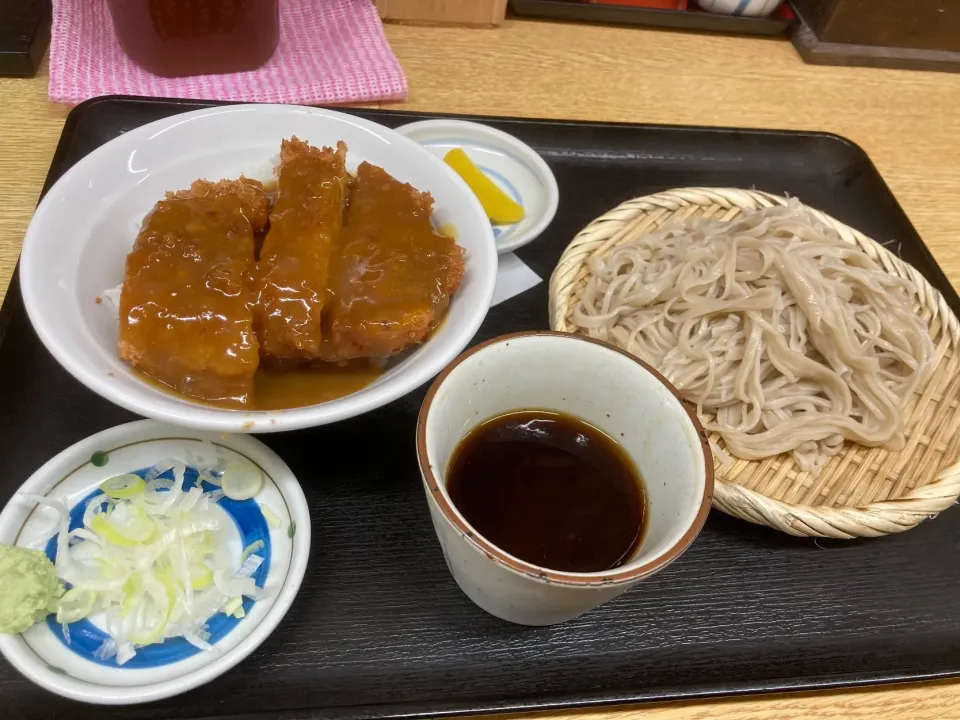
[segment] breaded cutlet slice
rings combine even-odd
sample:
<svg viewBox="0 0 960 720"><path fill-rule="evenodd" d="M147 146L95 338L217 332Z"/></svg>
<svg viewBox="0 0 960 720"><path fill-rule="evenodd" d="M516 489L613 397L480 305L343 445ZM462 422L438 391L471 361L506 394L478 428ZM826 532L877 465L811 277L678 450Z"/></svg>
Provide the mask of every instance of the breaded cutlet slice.
<svg viewBox="0 0 960 720"><path fill-rule="evenodd" d="M254 263L254 231L264 228L269 212L268 198L260 182L243 178L216 182L198 180L187 190L167 194L146 217L133 249L127 257L120 307L119 357L161 383L189 396L242 407L252 399L253 377L259 363L258 343L253 328L254 296L250 281Z"/></svg>
<svg viewBox="0 0 960 720"><path fill-rule="evenodd" d="M310 359L318 357L322 340L322 317L330 272L339 244L348 179L346 168L346 144L339 142L336 149L314 147L294 137L283 141L275 205L270 216L270 228L262 246L257 271L256 331L264 354L283 359Z"/></svg>
<svg viewBox="0 0 960 720"><path fill-rule="evenodd" d="M359 167L346 218L334 292L335 299L328 318L329 336L323 352L326 359L341 360L364 357L388 357L424 340L445 314L451 296L459 286L464 270L463 250L451 238L437 232L431 222L433 197L397 180L381 168L364 162Z"/></svg>

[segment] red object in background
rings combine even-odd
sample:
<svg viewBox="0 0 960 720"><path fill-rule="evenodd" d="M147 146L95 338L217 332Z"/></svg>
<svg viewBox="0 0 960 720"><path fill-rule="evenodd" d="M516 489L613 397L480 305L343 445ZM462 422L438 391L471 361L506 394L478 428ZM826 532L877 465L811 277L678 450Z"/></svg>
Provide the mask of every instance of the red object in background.
<svg viewBox="0 0 960 720"><path fill-rule="evenodd" d="M270 59L279 43L279 0L108 0L108 5L120 46L128 56L144 69L156 75L170 77L217 73L231 73L256 69Z"/></svg>
<svg viewBox="0 0 960 720"><path fill-rule="evenodd" d="M590 4L595 4L629 6L640 8L650 8L676 10L686 10L690 9L699 10L695 5L692 9L688 7L688 0L584 0ZM780 18L786 20L793 21L796 17L789 4L785 1L774 14L774 17Z"/></svg>
<svg viewBox="0 0 960 720"><path fill-rule="evenodd" d="M677 10L686 10L688 5L688 0L585 0L589 3L594 4L618 5L645 8L651 8Z"/></svg>

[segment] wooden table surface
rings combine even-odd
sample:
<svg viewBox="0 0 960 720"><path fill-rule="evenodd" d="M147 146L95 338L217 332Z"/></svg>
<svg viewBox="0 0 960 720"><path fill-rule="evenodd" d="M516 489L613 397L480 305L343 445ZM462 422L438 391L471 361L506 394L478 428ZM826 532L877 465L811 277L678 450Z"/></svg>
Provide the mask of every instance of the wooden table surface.
<svg viewBox="0 0 960 720"><path fill-rule="evenodd" d="M500 29L461 29L388 26L387 34L409 78L409 100L397 108L428 111L571 119L820 130L842 134L862 146L871 157L953 284L960 287L960 75L867 69L804 66L789 43L780 39L758 39L510 20ZM813 718L941 720L960 717L960 682L941 682L856 691L802 694L553 713L541 716L569 720L691 720L695 719L794 720ZM0 79L0 293L6 288L68 110L46 101L46 67L36 79Z"/></svg>

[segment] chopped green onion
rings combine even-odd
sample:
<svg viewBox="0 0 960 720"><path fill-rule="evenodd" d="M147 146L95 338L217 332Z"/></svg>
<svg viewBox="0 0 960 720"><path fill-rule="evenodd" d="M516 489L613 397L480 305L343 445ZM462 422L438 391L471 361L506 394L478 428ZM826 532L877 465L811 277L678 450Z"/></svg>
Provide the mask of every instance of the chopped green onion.
<svg viewBox="0 0 960 720"><path fill-rule="evenodd" d="M263 540L256 540L245 548L244 549L241 555L241 564L245 562L250 555L261 549L265 547Z"/></svg>
<svg viewBox="0 0 960 720"><path fill-rule="evenodd" d="M226 497L238 501L245 501L255 496L261 489L263 484L262 473L259 468L249 463L231 463L224 471L220 479L221 487Z"/></svg>
<svg viewBox="0 0 960 720"><path fill-rule="evenodd" d="M266 521L270 527L276 529L281 527L282 522L278 516L264 503L260 503L261 511Z"/></svg>
<svg viewBox="0 0 960 720"><path fill-rule="evenodd" d="M108 496L115 499L130 499L144 493L146 484L140 476L132 473L128 473L107 479L100 484L100 489Z"/></svg>
<svg viewBox="0 0 960 720"><path fill-rule="evenodd" d="M142 477L133 473L111 477L99 485L104 495L98 494L84 506L82 526L71 530L69 512L65 503L34 495L34 501L53 507L60 514L55 575L71 589L50 606L68 638L71 624L90 616L109 636L93 655L100 660L114 659L121 666L135 656L138 648L180 636L198 648L210 650L208 623L217 612L241 619L245 614L243 598L259 599L263 593L253 576L264 559L255 553L265 547L265 540L257 540L245 547L237 567L237 554L228 541L232 526L216 503L223 491L206 492L183 481L188 470L205 479L223 471L232 497L242 499L254 496L263 485L263 473L255 464L215 457L215 465L167 459L147 470ZM159 478L161 474L172 472L173 480Z"/></svg>
<svg viewBox="0 0 960 720"><path fill-rule="evenodd" d="M58 623L65 624L76 622L85 618L92 612L97 595L94 591L74 587L67 591L58 601L56 617Z"/></svg>
<svg viewBox="0 0 960 720"><path fill-rule="evenodd" d="M242 597L236 597L229 601L224 605L223 610L224 614L229 615L233 615L238 608L242 608Z"/></svg>

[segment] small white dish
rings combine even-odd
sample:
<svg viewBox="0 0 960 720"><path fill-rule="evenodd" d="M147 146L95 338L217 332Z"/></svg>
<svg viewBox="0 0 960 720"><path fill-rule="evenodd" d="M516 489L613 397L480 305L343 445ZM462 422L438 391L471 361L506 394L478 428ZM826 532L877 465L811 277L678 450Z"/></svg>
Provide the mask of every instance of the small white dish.
<svg viewBox="0 0 960 720"><path fill-rule="evenodd" d="M79 161L54 184L38 207L26 233L20 261L21 290L31 323L45 346L67 371L93 391L136 414L183 426L226 432L275 432L322 425L362 414L403 396L427 382L467 346L487 314L496 282L497 256L490 222L472 191L451 168L415 142L383 126L358 117L319 108L282 105L236 105L210 108L176 115L134 129L109 142ZM101 294L123 282L125 261L145 215L167 191L189 187L194 180L246 177L270 180L282 140L295 135L315 145L332 145L342 139L348 146L348 170L365 160L380 166L395 177L433 195L436 212L457 228L457 241L465 250L465 275L442 323L423 343L394 363L372 384L348 396L312 406L273 411L247 411L218 408L176 396L144 381L119 359L117 351L118 323L115 311Z"/></svg>
<svg viewBox="0 0 960 720"><path fill-rule="evenodd" d="M103 479L150 467L166 458L182 456L184 447L202 448L201 440L212 442L225 453L255 463L263 470L264 486L255 498L241 502L221 499L217 505L232 521L237 535L230 540L239 557L251 536L264 540L264 562L254 576L265 595L256 601L245 600L246 615L240 620L220 614L210 621L212 651L199 650L179 637L138 649L136 656L124 665L95 659L92 653L106 637L94 617L70 625L71 645L65 644L61 627L51 620L38 623L21 635L0 635L0 651L13 666L33 682L58 695L88 703L115 705L147 702L176 695L209 682L239 663L263 642L277 626L295 599L305 572L310 551L311 531L308 507L299 483L283 460L261 442L249 436L197 432L146 420L118 426L94 435L65 450L38 469L20 488L20 492L65 499L71 510L96 491ZM0 543L46 549L50 531L56 528L58 513L16 494L0 514ZM281 521L278 528L270 527L260 507L264 506Z"/></svg>
<svg viewBox="0 0 960 720"><path fill-rule="evenodd" d="M709 513L713 491L713 461L706 437L693 409L681 401L677 391L659 373L629 354L603 342L574 335L537 331L501 336L471 348L445 369L428 391L418 419L417 452L429 508L448 568L463 592L481 608L498 617L517 624L538 626L564 622L616 597L678 558L697 537ZM617 441L641 473L646 501L646 526L642 541L628 562L611 570L591 573L562 572L530 564L502 550L477 533L454 506L447 491L445 477L449 460L460 441L482 422L512 411L538 409L564 412L586 421Z"/></svg>
<svg viewBox="0 0 960 720"><path fill-rule="evenodd" d="M701 8L710 12L740 16L768 17L782 4L782 0L697 0Z"/></svg>
<svg viewBox="0 0 960 720"><path fill-rule="evenodd" d="M442 160L451 149L462 148L478 167L502 190L524 208L525 216L521 222L511 225L493 225L497 251L501 254L513 251L530 243L542 233L554 218L559 202L559 191L555 177L546 162L530 147L512 135L482 124L462 120L439 119L416 122L401 126L396 131L416 141Z"/></svg>

